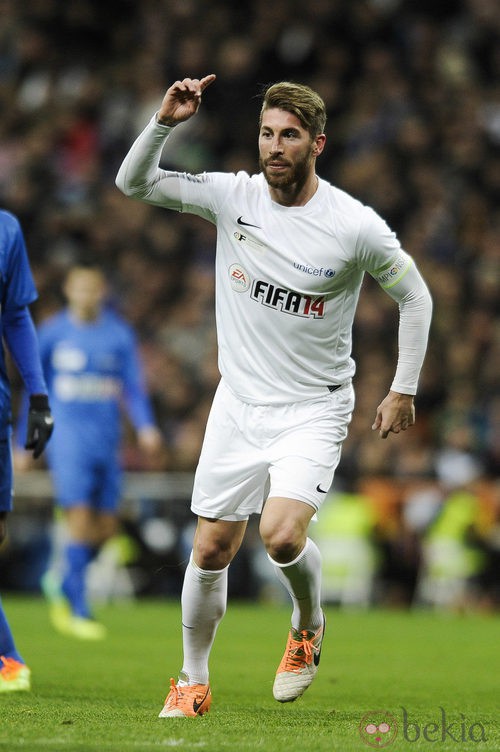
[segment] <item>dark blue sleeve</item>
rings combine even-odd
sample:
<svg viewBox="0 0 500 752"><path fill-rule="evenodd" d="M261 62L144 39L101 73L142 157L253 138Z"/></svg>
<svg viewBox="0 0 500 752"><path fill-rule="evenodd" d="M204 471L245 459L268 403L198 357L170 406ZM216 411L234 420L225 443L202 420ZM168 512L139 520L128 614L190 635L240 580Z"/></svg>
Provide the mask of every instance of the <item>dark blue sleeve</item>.
<svg viewBox="0 0 500 752"><path fill-rule="evenodd" d="M21 396L17 417L14 428L13 437L14 444L16 448L24 448L27 438L27 425L29 409L29 398L27 392L24 391Z"/></svg>
<svg viewBox="0 0 500 752"><path fill-rule="evenodd" d="M36 300L37 294L30 267L23 233L19 221L14 215L2 210L0 214L3 252L1 260L2 284L2 317L6 310L19 308L28 305Z"/></svg>
<svg viewBox="0 0 500 752"><path fill-rule="evenodd" d="M7 309L3 311L2 320L3 334L5 341L24 383L27 394L48 394L41 364L38 339L29 309L25 307Z"/></svg>

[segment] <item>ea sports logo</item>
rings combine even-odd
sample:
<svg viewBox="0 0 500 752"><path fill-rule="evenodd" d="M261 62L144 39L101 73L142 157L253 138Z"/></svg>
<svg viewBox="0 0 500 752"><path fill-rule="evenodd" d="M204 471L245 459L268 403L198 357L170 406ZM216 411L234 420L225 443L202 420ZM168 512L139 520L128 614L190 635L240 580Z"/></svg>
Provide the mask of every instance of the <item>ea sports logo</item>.
<svg viewBox="0 0 500 752"><path fill-rule="evenodd" d="M381 749L388 746L393 743L396 738L398 731L397 721L391 713L381 710L367 712L361 720L359 727L359 731L362 741L373 748Z"/></svg>
<svg viewBox="0 0 500 752"><path fill-rule="evenodd" d="M231 287L237 292L245 292L249 289L251 282L250 276L242 266L238 264L232 264L228 270Z"/></svg>

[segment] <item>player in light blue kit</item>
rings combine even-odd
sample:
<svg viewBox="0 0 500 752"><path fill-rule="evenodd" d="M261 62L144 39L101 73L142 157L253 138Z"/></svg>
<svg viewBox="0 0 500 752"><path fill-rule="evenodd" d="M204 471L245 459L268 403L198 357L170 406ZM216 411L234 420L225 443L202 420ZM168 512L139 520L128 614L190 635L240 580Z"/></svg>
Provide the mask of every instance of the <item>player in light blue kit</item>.
<svg viewBox="0 0 500 752"><path fill-rule="evenodd" d="M35 459L42 453L53 429L53 423L40 361L37 338L28 306L38 297L29 265L23 234L18 219L8 212L0 209L0 275L1 335L22 377L29 399L28 419L25 449L32 449ZM0 544L6 536L7 516L13 507L13 475L11 445L12 424L11 409L11 394L3 347L0 343ZM0 601L0 693L30 689L30 670L16 648L12 634Z"/></svg>
<svg viewBox="0 0 500 752"><path fill-rule="evenodd" d="M52 475L57 503L62 509L68 537L63 551L63 571L58 578L52 569L44 575L42 586L51 603L51 620L57 631L83 639L102 639L105 635L105 627L93 619L88 601L85 583L87 568L105 541L113 535L117 526L117 509L121 493L122 470L120 461L121 411L123 405L136 431L140 450L154 454L162 447L161 434L155 425L149 400L143 382L135 337L129 325L104 305L107 292L106 281L101 270L92 264L78 264L71 268L64 283L64 293L68 303L67 308L44 322L39 329L40 350L44 372L58 429L48 455L48 463Z"/></svg>

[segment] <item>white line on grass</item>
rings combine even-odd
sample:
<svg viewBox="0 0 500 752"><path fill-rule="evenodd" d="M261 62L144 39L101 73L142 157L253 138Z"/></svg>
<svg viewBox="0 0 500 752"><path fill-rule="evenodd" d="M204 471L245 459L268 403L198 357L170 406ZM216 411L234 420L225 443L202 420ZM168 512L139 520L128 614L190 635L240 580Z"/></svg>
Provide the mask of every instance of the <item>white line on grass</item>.
<svg viewBox="0 0 500 752"><path fill-rule="evenodd" d="M55 747L67 748L75 742L66 738L52 738L40 738L36 740L19 739L10 742L11 749L28 747L32 748L33 744L43 747ZM185 743L185 739L161 739L154 741L126 741L126 748L140 747L140 749L153 748L180 747ZM97 742L94 744L85 741L85 752L89 752L93 748L97 752L101 752L107 748L112 749L119 748L123 749L123 741L117 741ZM198 741L196 742L190 742L190 747L200 748L208 745L205 741Z"/></svg>

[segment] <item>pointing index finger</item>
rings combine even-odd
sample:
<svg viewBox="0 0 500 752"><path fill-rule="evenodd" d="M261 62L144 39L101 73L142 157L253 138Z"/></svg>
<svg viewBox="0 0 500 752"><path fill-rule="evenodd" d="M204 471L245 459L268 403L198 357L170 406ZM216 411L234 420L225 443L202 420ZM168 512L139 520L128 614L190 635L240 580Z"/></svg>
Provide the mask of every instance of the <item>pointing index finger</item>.
<svg viewBox="0 0 500 752"><path fill-rule="evenodd" d="M200 82L200 87L202 93L210 84L212 84L216 79L216 75L214 74L209 74L201 79Z"/></svg>

